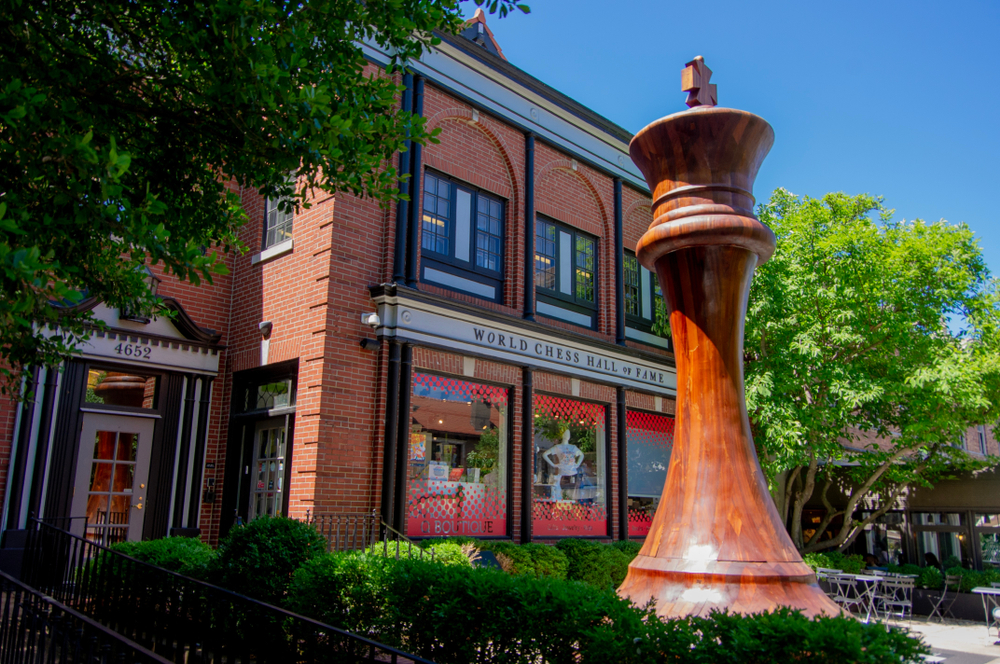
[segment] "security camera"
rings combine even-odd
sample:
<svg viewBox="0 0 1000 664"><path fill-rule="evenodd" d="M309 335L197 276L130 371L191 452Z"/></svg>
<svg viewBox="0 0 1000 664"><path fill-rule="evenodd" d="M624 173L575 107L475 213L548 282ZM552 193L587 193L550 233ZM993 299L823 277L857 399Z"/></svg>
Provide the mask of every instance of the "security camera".
<svg viewBox="0 0 1000 664"><path fill-rule="evenodd" d="M374 329L377 329L381 324L380 318L377 313L366 313L361 315L361 323L368 325Z"/></svg>

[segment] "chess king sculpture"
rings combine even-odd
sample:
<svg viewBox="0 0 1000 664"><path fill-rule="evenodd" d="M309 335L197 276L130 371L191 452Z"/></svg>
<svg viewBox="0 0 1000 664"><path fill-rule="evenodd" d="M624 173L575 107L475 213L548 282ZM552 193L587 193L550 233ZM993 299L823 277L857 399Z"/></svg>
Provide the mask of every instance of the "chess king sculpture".
<svg viewBox="0 0 1000 664"><path fill-rule="evenodd" d="M699 55L682 73L682 89L689 92L688 110L662 118L641 130L630 143L631 158L644 174L653 196L653 221L636 248L639 261L658 275L669 315L676 359L678 388L674 444L663 494L646 540L617 593L641 605L655 599L655 612L662 616L706 615L714 609L748 614L788 605L810 615L839 613L839 607L824 594L789 538L772 500L755 451L745 404L742 355L744 324L750 285L756 266L768 260L775 248L775 234L754 216L752 188L759 167L773 144L774 132L766 120L745 111L716 107L716 85L708 83L711 73Z"/></svg>

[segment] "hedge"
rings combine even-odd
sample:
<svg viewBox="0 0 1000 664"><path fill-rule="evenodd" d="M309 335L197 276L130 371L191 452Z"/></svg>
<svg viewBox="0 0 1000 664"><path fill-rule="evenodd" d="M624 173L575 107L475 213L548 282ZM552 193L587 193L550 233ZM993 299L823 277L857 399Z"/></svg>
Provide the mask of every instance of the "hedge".
<svg viewBox="0 0 1000 664"><path fill-rule="evenodd" d="M209 578L212 582L246 596L273 604L280 604L291 580L292 574L307 561L326 552L327 541L312 525L282 517L258 517L244 526L231 528L226 537L220 542L217 553L209 568Z"/></svg>
<svg viewBox="0 0 1000 664"><path fill-rule="evenodd" d="M1000 571L992 569L982 571L978 571L966 569L959 566L954 566L945 570L945 575L959 575L961 579L959 586L960 592L971 592L972 588L983 586L984 587L989 587L991 583L1000 582Z"/></svg>
<svg viewBox="0 0 1000 664"><path fill-rule="evenodd" d="M286 601L289 609L444 664L474 662L547 663L612 662L632 663L675 662L705 663L822 662L898 663L915 662L930 649L898 630L877 624L866 625L850 617L805 618L801 613L785 609L749 617L718 613L710 617L663 620L621 598L611 590L524 575L509 576L497 570L438 565L418 560L395 560L360 554L335 554L312 559L295 573Z"/></svg>
<svg viewBox="0 0 1000 664"><path fill-rule="evenodd" d="M207 578L209 567L215 556L215 551L208 545L196 538L184 537L170 537L156 540L122 542L112 545L112 549L136 559L187 576L202 580Z"/></svg>
<svg viewBox="0 0 1000 664"><path fill-rule="evenodd" d="M630 561L626 555L614 547L590 540L564 539L555 544L557 548L564 552L569 560L567 579L580 581L599 588L617 587L624 581Z"/></svg>

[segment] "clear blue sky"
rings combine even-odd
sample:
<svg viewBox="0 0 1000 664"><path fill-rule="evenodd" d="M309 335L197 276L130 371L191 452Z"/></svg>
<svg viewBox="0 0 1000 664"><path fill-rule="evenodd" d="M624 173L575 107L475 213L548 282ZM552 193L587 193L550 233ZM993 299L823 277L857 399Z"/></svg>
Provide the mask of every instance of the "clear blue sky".
<svg viewBox="0 0 1000 664"><path fill-rule="evenodd" d="M902 2L898 1L822 2L619 0L615 2L528 0L532 14L487 19L508 61L634 133L658 117L684 109L685 95L680 92L680 69L696 55L703 55L719 88L719 105L745 109L766 118L776 131L776 141L758 176L755 191L758 202L766 201L774 187L783 187L797 194L818 197L829 191L882 195L899 218L966 222L976 233L994 276L1000 275L1000 207L997 203L1000 173L1000 2Z"/></svg>

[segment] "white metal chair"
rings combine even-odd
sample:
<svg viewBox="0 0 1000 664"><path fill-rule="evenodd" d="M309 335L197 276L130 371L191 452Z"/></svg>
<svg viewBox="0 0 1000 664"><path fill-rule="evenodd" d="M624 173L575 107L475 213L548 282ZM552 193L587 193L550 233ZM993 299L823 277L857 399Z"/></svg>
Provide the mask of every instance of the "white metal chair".
<svg viewBox="0 0 1000 664"><path fill-rule="evenodd" d="M875 594L876 614L881 618L897 617L902 620L910 620L912 616L912 598L915 581L913 577L898 575L881 577Z"/></svg>
<svg viewBox="0 0 1000 664"><path fill-rule="evenodd" d="M842 574L829 574L826 579L831 589L831 598L846 611L859 614L863 613L870 617L872 604L872 599L869 589L874 589L874 584L862 583L857 582L856 575Z"/></svg>

